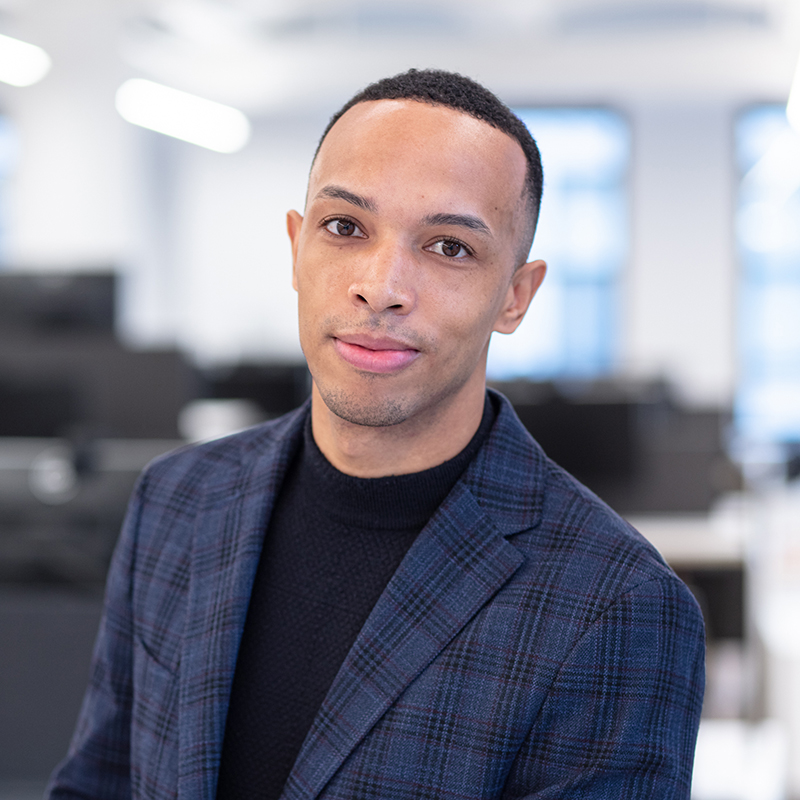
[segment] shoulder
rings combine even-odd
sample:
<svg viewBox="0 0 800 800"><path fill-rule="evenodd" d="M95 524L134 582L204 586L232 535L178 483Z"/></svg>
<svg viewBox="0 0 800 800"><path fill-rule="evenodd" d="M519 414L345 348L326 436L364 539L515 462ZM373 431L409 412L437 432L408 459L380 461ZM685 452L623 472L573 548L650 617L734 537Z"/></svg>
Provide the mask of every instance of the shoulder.
<svg viewBox="0 0 800 800"><path fill-rule="evenodd" d="M256 515L276 492L302 431L306 410L302 407L288 415L230 436L200 444L182 447L153 461L142 474L130 504L109 573L108 583L122 596L131 596L138 626L144 630L149 626L180 627L173 621L183 613L191 566L193 548L204 525L212 525L211 540L222 556L221 537L228 532L235 540L248 529L242 523L243 515ZM233 523L229 530L224 518L226 508Z"/></svg>
<svg viewBox="0 0 800 800"><path fill-rule="evenodd" d="M525 552L530 561L547 565L546 570L561 587L569 587L578 602L584 604L586 624L620 603L626 604L631 598L646 597L657 606L683 609L681 613L700 619L699 609L693 597L652 544L633 527L584 486L553 462L549 462L546 471L541 519L536 529L523 532L513 540L514 545Z"/></svg>
<svg viewBox="0 0 800 800"><path fill-rule="evenodd" d="M305 405L284 416L232 435L208 442L181 447L154 460L144 471L140 477L129 508L124 532L141 547L148 541L150 547L160 549L168 539L174 541L182 549L190 539L194 524L200 515L214 507L232 502L239 498L245 501L262 497L270 487L278 486L290 462L300 438L307 410Z"/></svg>
<svg viewBox="0 0 800 800"><path fill-rule="evenodd" d="M522 425L507 400L500 397L498 418L486 447L485 460L481 467L484 496L478 500L505 533L507 540L526 558L520 577L553 587L569 590L578 601L600 610L622 595L640 587L673 593L695 609L694 599L657 551L644 537L592 492L550 459Z"/></svg>

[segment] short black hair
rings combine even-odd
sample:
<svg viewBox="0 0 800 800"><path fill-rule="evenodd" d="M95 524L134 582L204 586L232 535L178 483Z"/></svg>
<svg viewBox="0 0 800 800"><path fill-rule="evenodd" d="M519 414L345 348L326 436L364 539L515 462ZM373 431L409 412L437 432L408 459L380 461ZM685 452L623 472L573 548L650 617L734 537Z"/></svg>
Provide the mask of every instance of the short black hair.
<svg viewBox="0 0 800 800"><path fill-rule="evenodd" d="M456 73L434 69L418 70L412 68L406 72L374 82L352 97L330 120L321 137L315 157L334 124L352 107L363 102L384 100L407 99L451 108L483 121L513 138L520 144L527 162L525 185L529 215L529 224L520 250L522 259L526 258L532 243L539 214L543 185L543 173L539 149L533 137L523 122L500 100L490 91L474 80Z"/></svg>

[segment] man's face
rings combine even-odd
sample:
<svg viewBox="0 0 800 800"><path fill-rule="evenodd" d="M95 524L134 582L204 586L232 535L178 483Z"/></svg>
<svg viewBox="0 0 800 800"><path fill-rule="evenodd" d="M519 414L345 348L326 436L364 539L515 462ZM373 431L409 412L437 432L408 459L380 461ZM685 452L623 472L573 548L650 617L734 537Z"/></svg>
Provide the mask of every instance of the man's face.
<svg viewBox="0 0 800 800"><path fill-rule="evenodd" d="M305 217L290 211L288 221L294 260L293 284L299 295L300 340L316 389L328 408L342 419L361 425L384 426L431 418L457 406L466 393L483 392L488 344L492 330L511 332L519 322L545 271L542 261L517 269L517 252L525 227L526 206L523 191L526 161L518 142L487 124L452 109L410 101L379 101L356 104L330 129L311 172Z"/></svg>

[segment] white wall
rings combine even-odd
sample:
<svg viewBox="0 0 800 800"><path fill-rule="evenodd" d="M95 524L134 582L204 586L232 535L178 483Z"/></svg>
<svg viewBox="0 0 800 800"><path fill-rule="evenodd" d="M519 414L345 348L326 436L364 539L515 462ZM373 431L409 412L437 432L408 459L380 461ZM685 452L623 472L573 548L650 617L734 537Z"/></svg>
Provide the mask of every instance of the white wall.
<svg viewBox="0 0 800 800"><path fill-rule="evenodd" d="M126 174L128 167L127 150L128 127L114 111L112 91L96 91L55 74L51 79L29 89L5 89L3 104L17 128L20 144L19 164L10 184L8 235L5 250L11 263L27 267L52 266L60 268L116 263L130 243L130 215L134 212Z"/></svg>
<svg viewBox="0 0 800 800"><path fill-rule="evenodd" d="M735 184L733 142L734 110L729 103L678 104L673 101L665 105L643 103L629 108L634 144L631 193L632 209L632 258L624 283L624 312L621 361L623 372L639 377L665 376L673 382L687 401L703 406L729 402L735 379L735 300L737 267L733 226Z"/></svg>
<svg viewBox="0 0 800 800"><path fill-rule="evenodd" d="M46 48L54 64L43 82L23 89L0 84L0 111L10 114L19 132L20 161L9 188L7 240L2 248L10 264L21 267L90 268L118 264L127 256L134 235L139 205L130 185L138 164L131 158L131 129L114 110L114 93L127 71L114 52L118 20L106 0L55 3L34 1L25 4L25 15L13 15L14 6L2 17L3 31Z"/></svg>
<svg viewBox="0 0 800 800"><path fill-rule="evenodd" d="M180 290L180 342L201 361L230 361L239 358L301 359L297 336L296 296L291 286L291 253L285 223L286 212L291 208L303 210L308 170L317 139L327 119L322 117L260 121L249 146L234 156L224 156L194 148L184 148L181 160L181 187L175 216L176 282Z"/></svg>

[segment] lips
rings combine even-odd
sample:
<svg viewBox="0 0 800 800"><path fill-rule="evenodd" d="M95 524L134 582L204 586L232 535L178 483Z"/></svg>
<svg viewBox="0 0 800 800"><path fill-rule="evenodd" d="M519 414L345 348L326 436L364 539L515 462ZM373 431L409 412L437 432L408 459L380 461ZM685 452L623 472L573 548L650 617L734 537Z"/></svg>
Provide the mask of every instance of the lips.
<svg viewBox="0 0 800 800"><path fill-rule="evenodd" d="M410 365L419 356L420 351L406 343L386 337L373 337L361 334L337 337L333 339L335 349L342 358L354 367L362 371L377 373L389 373L399 371Z"/></svg>

